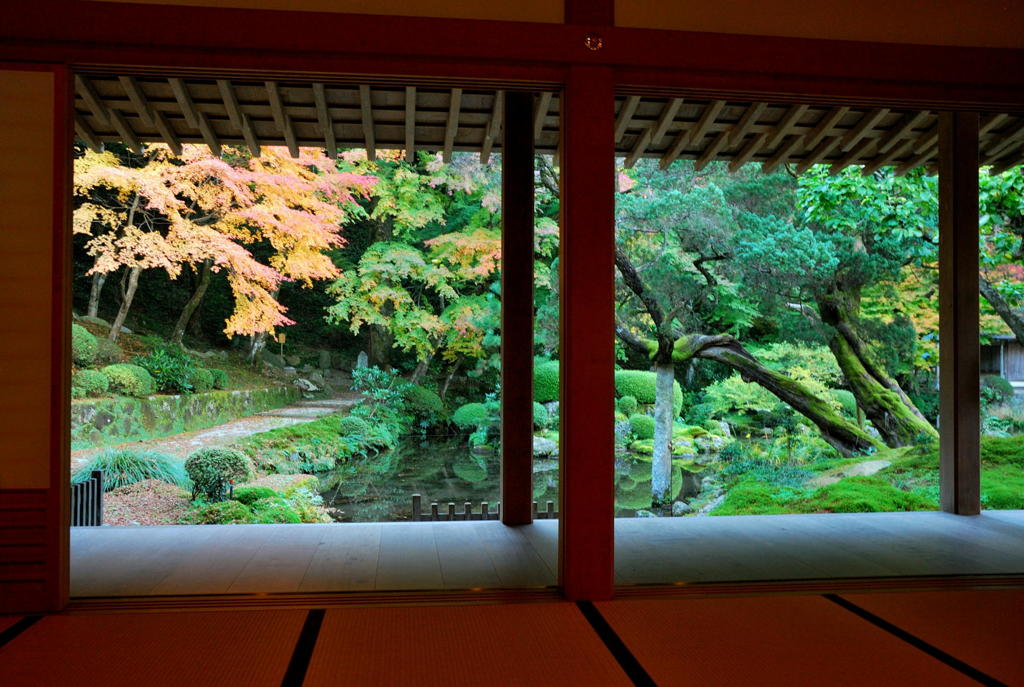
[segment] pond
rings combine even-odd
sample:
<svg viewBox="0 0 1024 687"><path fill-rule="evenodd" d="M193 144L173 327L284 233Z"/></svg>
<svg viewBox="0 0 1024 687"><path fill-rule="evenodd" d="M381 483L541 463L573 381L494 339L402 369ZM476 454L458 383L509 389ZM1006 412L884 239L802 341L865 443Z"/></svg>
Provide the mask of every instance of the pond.
<svg viewBox="0 0 1024 687"><path fill-rule="evenodd" d="M475 513L479 511L479 502L486 501L493 507L500 499L500 458L497 452L482 455L471 452L464 437L404 437L395 450L357 461L319 475L324 503L337 522L371 522L404 521L412 519L411 503L413 494L421 494L426 511L433 500L443 505L453 501L460 511L464 502L472 502ZM616 516L632 517L639 509L650 509L650 461L623 455L616 459ZM549 500L558 505L558 459L539 458L534 461L534 498L542 511ZM681 489L681 474L674 475L674 493Z"/></svg>

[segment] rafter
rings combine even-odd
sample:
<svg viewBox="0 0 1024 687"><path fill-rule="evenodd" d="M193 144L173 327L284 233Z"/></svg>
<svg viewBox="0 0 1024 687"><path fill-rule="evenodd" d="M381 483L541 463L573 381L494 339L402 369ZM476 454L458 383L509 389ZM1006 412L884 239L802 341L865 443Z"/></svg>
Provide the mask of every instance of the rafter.
<svg viewBox="0 0 1024 687"><path fill-rule="evenodd" d="M121 112L115 109L109 109L109 115L112 123L124 142L127 144L132 151L139 155L143 154L144 150L143 146L135 133L130 126Z"/></svg>
<svg viewBox="0 0 1024 687"><path fill-rule="evenodd" d="M619 110L616 120L614 134L615 143L618 144L621 140L637 109L641 100L641 96L627 96Z"/></svg>
<svg viewBox="0 0 1024 687"><path fill-rule="evenodd" d="M462 88L452 88L450 98L448 116L446 124L445 136L442 151L442 158L445 163L449 163L451 161L454 144L458 129L459 119L461 107Z"/></svg>
<svg viewBox="0 0 1024 687"><path fill-rule="evenodd" d="M180 156L182 152L182 146L173 128L163 112L155 111L153 115L154 124L164 140L174 155Z"/></svg>
<svg viewBox="0 0 1024 687"><path fill-rule="evenodd" d="M878 150L879 153L885 153L895 146L902 140L911 134L913 130L919 126L931 116L931 112L926 110L918 112L906 114L889 133L885 134L879 141Z"/></svg>
<svg viewBox="0 0 1024 687"><path fill-rule="evenodd" d="M334 128L334 124L330 114L327 102L325 85L315 82L312 86L317 115L321 132L324 138L326 152L331 159L336 159L338 148Z"/></svg>
<svg viewBox="0 0 1024 687"><path fill-rule="evenodd" d="M367 157L370 161L376 159L376 147L370 87L364 84L359 86L361 116Z"/></svg>
<svg viewBox="0 0 1024 687"><path fill-rule="evenodd" d="M798 175L808 170L812 166L821 162L838 146L841 140L841 136L830 136L822 140L820 144L806 155L803 161L799 163L795 170Z"/></svg>
<svg viewBox="0 0 1024 687"><path fill-rule="evenodd" d="M230 81L221 79L216 82L227 114L232 125L241 132L242 126L242 113L235 93L232 85Z"/></svg>
<svg viewBox="0 0 1024 687"><path fill-rule="evenodd" d="M206 143L212 154L219 157L222 151L221 144L214 129L206 116L203 112L197 110L196 114L197 118L198 128L205 143Z"/></svg>
<svg viewBox="0 0 1024 687"><path fill-rule="evenodd" d="M631 168L635 163L646 151L649 146L657 146L663 138L665 133L674 120L677 113L683 102L683 98L674 98L669 101L662 110L657 120L649 125L637 141L632 151L626 158L624 164L625 168Z"/></svg>
<svg viewBox="0 0 1024 687"><path fill-rule="evenodd" d="M912 147L912 141L905 141L904 143L892 149L886 154L882 155L880 150L878 155L868 164L864 165L861 172L863 176L869 176L879 169L883 167L891 165L898 159L909 153Z"/></svg>
<svg viewBox="0 0 1024 687"><path fill-rule="evenodd" d="M937 154L937 147L933 146L911 158L896 168L895 173L898 176L902 176L914 168L924 165Z"/></svg>
<svg viewBox="0 0 1024 687"><path fill-rule="evenodd" d="M730 172L734 172L748 162L760 149L764 144L768 137L768 132L762 132L750 140L746 146L735 156L728 166Z"/></svg>
<svg viewBox="0 0 1024 687"><path fill-rule="evenodd" d="M109 126L111 123L110 116L110 111L101 97L96 91L93 85L89 79L81 75L75 75L76 89L92 112L93 115L101 126Z"/></svg>
<svg viewBox="0 0 1024 687"><path fill-rule="evenodd" d="M544 126L545 120L550 109L550 105L552 98L552 92L543 92L539 94L534 114L533 131L534 141L536 142L539 138Z"/></svg>
<svg viewBox="0 0 1024 687"><path fill-rule="evenodd" d="M808 109L808 105L801 104L790 107L782 118L772 131L764 146L770 149L778 145L786 136L790 134Z"/></svg>
<svg viewBox="0 0 1024 687"><path fill-rule="evenodd" d="M730 131L724 131L719 133L711 145L706 148L699 158L695 161L694 168L696 171L700 171L715 158L730 139Z"/></svg>
<svg viewBox="0 0 1024 687"><path fill-rule="evenodd" d="M266 81L265 86L272 115L279 130L285 138L286 144L292 157L297 158L300 153L290 116L285 111L277 83L272 81Z"/></svg>
<svg viewBox="0 0 1024 687"><path fill-rule="evenodd" d="M199 119L197 115L197 110L184 80L179 78L169 78L168 81L176 100L189 127L193 129L200 130Z"/></svg>
<svg viewBox="0 0 1024 687"><path fill-rule="evenodd" d="M662 157L659 164L661 169L666 169L682 152L689 143L698 143L705 135L725 105L725 100L715 100L708 104L695 127L688 129L684 128L682 132L678 135L672 146Z"/></svg>
<svg viewBox="0 0 1024 687"><path fill-rule="evenodd" d="M406 160L411 163L415 161L415 125L416 103L416 88L411 86L405 87L405 117L404 121L405 129L405 142Z"/></svg>
<svg viewBox="0 0 1024 687"><path fill-rule="evenodd" d="M881 108L870 111L864 114L854 127L843 137L840 147L843 152L847 152L854 148L890 111L886 108Z"/></svg>
<svg viewBox="0 0 1024 687"><path fill-rule="evenodd" d="M789 157L797 151L800 147L804 137L800 135L793 135L789 137L789 142L779 148L762 166L763 173L770 173L779 165L787 162Z"/></svg>
<svg viewBox="0 0 1024 687"><path fill-rule="evenodd" d="M76 132L80 139L92 150L98 153L103 152L104 146L93 130L81 115L75 113L74 120Z"/></svg>
<svg viewBox="0 0 1024 687"><path fill-rule="evenodd" d="M766 103L752 103L746 110L738 122L729 131L728 141L730 145L738 145L746 136L757 123L758 118L762 115L767 106Z"/></svg>
<svg viewBox="0 0 1024 687"><path fill-rule="evenodd" d="M145 126L150 127L155 126L155 117L151 106L136 79L132 76L119 76L119 82L135 108L141 120Z"/></svg>
<svg viewBox="0 0 1024 687"><path fill-rule="evenodd" d="M851 109L847 106L840 106L832 109L823 116L815 126L805 137L804 145L806 149L810 150L815 148L832 130L846 115ZM841 139L837 138L837 143Z"/></svg>
<svg viewBox="0 0 1024 687"><path fill-rule="evenodd" d="M493 100L492 111L481 148L480 159L481 163L487 163L489 159L494 143L500 135L503 113L504 91L497 91Z"/></svg>
<svg viewBox="0 0 1024 687"><path fill-rule="evenodd" d="M833 176L837 175L846 167L856 163L861 158L868 154L868 150L876 146L876 142L871 139L865 139L859 143L836 162L832 164L829 170L829 174Z"/></svg>

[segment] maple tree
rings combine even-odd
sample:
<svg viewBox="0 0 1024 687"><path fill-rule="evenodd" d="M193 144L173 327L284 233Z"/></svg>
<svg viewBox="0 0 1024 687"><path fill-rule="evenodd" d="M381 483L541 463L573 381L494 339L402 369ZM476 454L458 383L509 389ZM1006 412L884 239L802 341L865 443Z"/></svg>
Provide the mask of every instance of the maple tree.
<svg viewBox="0 0 1024 687"><path fill-rule="evenodd" d="M342 246L341 225L361 210L355 199L369 195L375 179L348 171L339 171L323 151L303 149L299 158L291 158L283 148L265 148L261 157L252 157L235 148L225 148L221 156L214 156L204 146L186 145L178 158L163 145L152 145L141 156L119 157L111 152L86 152L75 161L75 193L79 203L74 212L74 233L89 235L85 251L95 259L89 274L104 275L126 269L121 304L110 331L110 340L116 340L131 306L142 270L159 268L175 279L186 265L206 273L225 271L234 299L234 310L225 323L226 335L257 335L293 323L274 296L283 280L296 281L308 287L316 280L338 277L339 271L324 251ZM208 277L189 301L175 329L174 336L179 341L185 324L201 298ZM266 265L255 258L249 248L260 243L272 249Z"/></svg>

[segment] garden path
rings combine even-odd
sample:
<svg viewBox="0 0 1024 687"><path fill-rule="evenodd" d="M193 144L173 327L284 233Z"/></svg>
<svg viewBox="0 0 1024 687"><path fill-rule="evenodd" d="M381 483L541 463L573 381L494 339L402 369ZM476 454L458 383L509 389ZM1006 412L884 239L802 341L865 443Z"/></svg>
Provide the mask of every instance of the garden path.
<svg viewBox="0 0 1024 687"><path fill-rule="evenodd" d="M887 460L877 459L864 461L850 465L847 465L827 471L809 481L808 485L816 488L835 483L846 477L857 476L867 476L872 475L889 466L891 462Z"/></svg>
<svg viewBox="0 0 1024 687"><path fill-rule="evenodd" d="M198 448L227 445L245 436L281 427L308 422L332 413L352 407L363 397L359 392L345 391L337 394L331 398L299 401L293 405L261 412L254 415L235 419L223 424L208 428L139 442L129 442L105 448L122 448L126 447L157 450L181 459ZM71 451L71 470L74 471L103 448L92 448Z"/></svg>

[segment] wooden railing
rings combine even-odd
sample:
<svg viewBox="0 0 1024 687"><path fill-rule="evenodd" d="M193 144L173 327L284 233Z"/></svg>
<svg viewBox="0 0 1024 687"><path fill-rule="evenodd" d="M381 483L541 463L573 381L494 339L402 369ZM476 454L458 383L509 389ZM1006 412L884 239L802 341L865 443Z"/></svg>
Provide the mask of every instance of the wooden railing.
<svg viewBox="0 0 1024 687"><path fill-rule="evenodd" d="M481 502L479 510L474 512L473 504L465 501L461 510L457 510L455 502L447 502L445 509L437 502L431 502L429 512L423 512L422 507L423 502L421 494L412 494L412 521L456 521L479 520L500 520L501 506L500 502L495 504L495 509L491 511L489 502ZM553 501L546 501L544 510L539 510L538 504L535 500L532 504L533 519L557 519L559 515Z"/></svg>
<svg viewBox="0 0 1024 687"><path fill-rule="evenodd" d="M103 470L93 470L88 479L71 486L71 526L98 526L103 524Z"/></svg>

